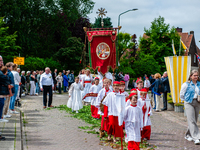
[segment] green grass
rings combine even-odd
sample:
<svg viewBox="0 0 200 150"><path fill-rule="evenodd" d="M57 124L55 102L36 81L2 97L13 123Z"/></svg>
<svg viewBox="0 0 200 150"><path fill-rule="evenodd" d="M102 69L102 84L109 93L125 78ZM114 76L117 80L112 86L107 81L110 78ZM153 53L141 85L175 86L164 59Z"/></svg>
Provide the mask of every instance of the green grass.
<svg viewBox="0 0 200 150"><path fill-rule="evenodd" d="M174 106L179 106L177 107L181 106L184 106L184 104L180 103L175 103Z"/></svg>

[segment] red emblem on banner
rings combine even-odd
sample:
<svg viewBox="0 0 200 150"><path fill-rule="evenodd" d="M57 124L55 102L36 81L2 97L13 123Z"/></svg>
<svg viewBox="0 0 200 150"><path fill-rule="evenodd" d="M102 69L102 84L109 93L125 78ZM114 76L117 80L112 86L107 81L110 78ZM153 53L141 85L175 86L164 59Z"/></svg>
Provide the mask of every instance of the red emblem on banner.
<svg viewBox="0 0 200 150"><path fill-rule="evenodd" d="M89 51L90 57L90 63L91 67L95 70L97 67L100 68L100 72L104 74L107 72L109 67L110 67L113 69L115 69L116 65L116 49L115 45L116 35L117 35L116 30L102 30L98 31L94 30L96 31L87 31L87 36L90 43L89 47L90 47Z"/></svg>

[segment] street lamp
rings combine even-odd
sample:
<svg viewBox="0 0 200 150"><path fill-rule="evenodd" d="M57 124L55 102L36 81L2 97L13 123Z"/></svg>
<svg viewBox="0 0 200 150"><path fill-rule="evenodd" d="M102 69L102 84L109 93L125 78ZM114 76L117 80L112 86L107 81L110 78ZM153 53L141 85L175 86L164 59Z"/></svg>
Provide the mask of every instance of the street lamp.
<svg viewBox="0 0 200 150"><path fill-rule="evenodd" d="M131 9L121 13L120 15L119 13L118 20L118 28L120 27L120 16L130 11L134 11L138 10L136 7L135 9ZM117 47L119 51L119 29L118 29L118 33L117 46ZM118 66L118 53L117 51L117 55L116 53L117 57L116 55L117 60L116 64L117 63Z"/></svg>

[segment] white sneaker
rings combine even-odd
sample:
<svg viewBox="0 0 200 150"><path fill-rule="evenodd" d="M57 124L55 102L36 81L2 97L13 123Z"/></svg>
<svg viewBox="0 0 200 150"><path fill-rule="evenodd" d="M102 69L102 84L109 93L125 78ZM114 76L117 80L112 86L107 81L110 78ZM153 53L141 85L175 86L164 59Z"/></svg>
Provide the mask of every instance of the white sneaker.
<svg viewBox="0 0 200 150"><path fill-rule="evenodd" d="M186 136L185 139L189 141L193 141L193 138L189 136Z"/></svg>
<svg viewBox="0 0 200 150"><path fill-rule="evenodd" d="M196 145L200 145L200 140L195 140L194 143Z"/></svg>
<svg viewBox="0 0 200 150"><path fill-rule="evenodd" d="M10 122L8 120L4 119L0 119L0 122Z"/></svg>
<svg viewBox="0 0 200 150"><path fill-rule="evenodd" d="M19 112L10 110L10 113L13 114L19 114Z"/></svg>
<svg viewBox="0 0 200 150"><path fill-rule="evenodd" d="M8 115L4 115L4 118L11 118L11 115L7 114Z"/></svg>

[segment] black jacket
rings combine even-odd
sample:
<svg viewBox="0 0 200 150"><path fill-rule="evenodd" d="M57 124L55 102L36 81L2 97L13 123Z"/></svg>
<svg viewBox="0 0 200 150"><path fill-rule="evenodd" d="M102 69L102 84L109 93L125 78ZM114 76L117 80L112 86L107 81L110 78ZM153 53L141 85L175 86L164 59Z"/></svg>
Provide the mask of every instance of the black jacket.
<svg viewBox="0 0 200 150"><path fill-rule="evenodd" d="M164 88L165 93L166 92L170 92L170 89L168 77L164 78L163 77Z"/></svg>
<svg viewBox="0 0 200 150"><path fill-rule="evenodd" d="M26 79L26 77L25 76L21 76L21 82L24 86L25 85Z"/></svg>
<svg viewBox="0 0 200 150"><path fill-rule="evenodd" d="M1 72L3 71L0 71L0 95L9 95L9 92L8 85L10 85L10 81L8 77Z"/></svg>

